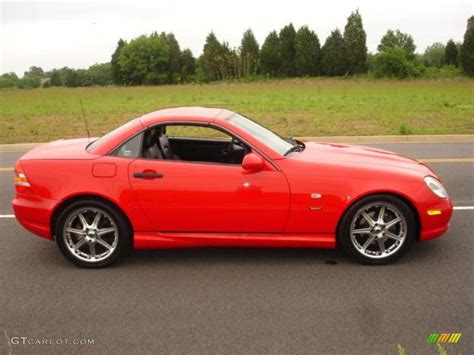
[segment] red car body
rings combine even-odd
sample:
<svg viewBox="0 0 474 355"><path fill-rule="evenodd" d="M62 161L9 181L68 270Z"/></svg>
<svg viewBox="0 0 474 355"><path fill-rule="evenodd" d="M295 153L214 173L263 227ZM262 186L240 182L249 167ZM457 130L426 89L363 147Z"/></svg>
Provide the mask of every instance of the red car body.
<svg viewBox="0 0 474 355"><path fill-rule="evenodd" d="M18 221L28 230L46 239L54 239L55 220L63 205L81 196L97 196L115 205L124 213L133 229L133 244L136 249L206 246L301 247L335 248L336 244L336 232L342 216L349 207L361 198L378 193L393 194L404 200L413 209L417 222L419 240L428 240L439 236L447 230L452 211L452 204L449 198L439 198L428 188L423 179L427 175L437 177L434 172L422 163L387 151L367 147L305 142L306 149L298 154L286 157L271 149L249 133L230 124L224 118L234 113L228 110L200 108L184 108L155 111L131 122L126 129L90 149L86 149L90 139L61 140L39 146L26 154L17 162L15 170L27 177L30 187L17 186L13 206ZM263 158L265 167L257 173L246 172L241 166L164 160L129 159L110 155L111 151L138 132L154 125L171 122L195 122L221 127L249 144L253 152ZM164 174L163 180L133 179L134 172L151 172ZM430 210L437 210L440 214L430 215Z"/></svg>

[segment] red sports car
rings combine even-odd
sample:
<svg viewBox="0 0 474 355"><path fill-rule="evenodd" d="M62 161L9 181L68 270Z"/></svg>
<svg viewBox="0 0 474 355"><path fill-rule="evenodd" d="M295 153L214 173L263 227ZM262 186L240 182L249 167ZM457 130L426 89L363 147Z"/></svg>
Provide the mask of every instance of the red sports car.
<svg viewBox="0 0 474 355"><path fill-rule="evenodd" d="M18 221L28 230L42 237L55 241L66 258L80 266L91 268L108 266L130 249L236 246L255 247L300 247L335 248L337 244L358 261L369 264L387 264L401 257L416 240L428 240L439 236L447 230L452 211L452 204L438 176L424 164L391 152L367 147L307 142L283 138L240 114L223 109L209 108L171 108L157 111L135 119L97 139L79 139L61 140L42 145L24 155L17 163L15 169L16 195L12 204Z"/></svg>

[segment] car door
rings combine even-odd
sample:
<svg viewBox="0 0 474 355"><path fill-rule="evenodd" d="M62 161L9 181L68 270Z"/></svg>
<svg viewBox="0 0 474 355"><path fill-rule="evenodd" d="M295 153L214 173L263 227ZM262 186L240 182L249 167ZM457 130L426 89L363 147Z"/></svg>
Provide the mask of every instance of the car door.
<svg viewBox="0 0 474 355"><path fill-rule="evenodd" d="M157 231L164 232L226 232L249 233L278 233L284 230L289 211L289 187L285 176L267 161L264 171L252 173L245 172L240 165L137 158L129 166L129 178L132 190L145 215L153 222Z"/></svg>

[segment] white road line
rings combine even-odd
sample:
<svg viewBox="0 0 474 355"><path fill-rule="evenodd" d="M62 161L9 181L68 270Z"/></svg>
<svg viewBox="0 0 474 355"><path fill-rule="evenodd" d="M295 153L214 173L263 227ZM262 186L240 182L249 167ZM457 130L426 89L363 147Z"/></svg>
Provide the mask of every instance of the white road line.
<svg viewBox="0 0 474 355"><path fill-rule="evenodd" d="M456 206L452 208L455 210L474 210L474 206ZM11 214L7 214L9 215L0 215L0 218L15 218L15 215Z"/></svg>

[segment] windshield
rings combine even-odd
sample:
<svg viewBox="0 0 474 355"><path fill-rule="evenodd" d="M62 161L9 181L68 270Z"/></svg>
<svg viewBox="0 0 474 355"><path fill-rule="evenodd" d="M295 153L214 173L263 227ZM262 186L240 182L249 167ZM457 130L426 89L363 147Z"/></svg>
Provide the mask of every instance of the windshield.
<svg viewBox="0 0 474 355"><path fill-rule="evenodd" d="M101 142L106 142L107 140L112 139L120 135L124 132L128 130L129 127L133 126L138 119L139 118L136 118L113 130L97 139L90 143L87 147L87 151L93 151L96 147L101 145L103 143Z"/></svg>
<svg viewBox="0 0 474 355"><path fill-rule="evenodd" d="M247 132L266 145L275 151L282 155L283 155L290 149L295 146L275 133L251 120L238 114L235 114L224 120L243 130Z"/></svg>

